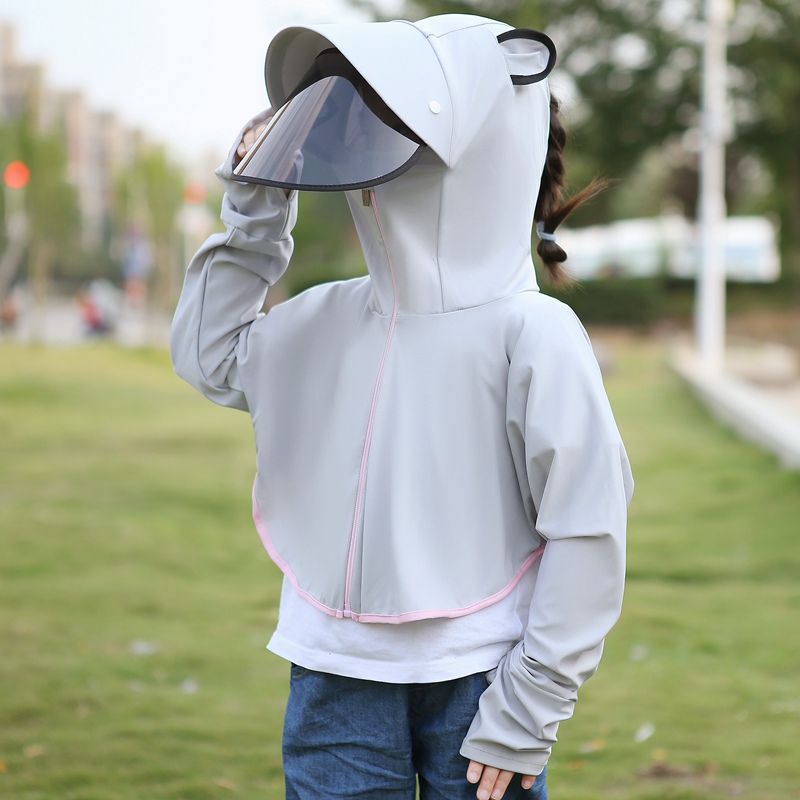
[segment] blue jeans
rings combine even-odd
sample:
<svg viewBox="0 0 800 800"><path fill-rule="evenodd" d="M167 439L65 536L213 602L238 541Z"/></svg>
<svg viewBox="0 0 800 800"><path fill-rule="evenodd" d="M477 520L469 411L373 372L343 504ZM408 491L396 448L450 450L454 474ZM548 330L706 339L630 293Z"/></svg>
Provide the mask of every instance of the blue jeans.
<svg viewBox="0 0 800 800"><path fill-rule="evenodd" d="M349 678L312 671L293 665L283 736L283 756L287 800L415 800L418 779L420 800L475 800L477 788L466 780L467 761L458 750L477 710L478 699L487 686L484 673L444 682L425 684L389 684ZM529 791L521 788L521 776L516 775L505 793L504 800L548 800L544 772Z"/></svg>

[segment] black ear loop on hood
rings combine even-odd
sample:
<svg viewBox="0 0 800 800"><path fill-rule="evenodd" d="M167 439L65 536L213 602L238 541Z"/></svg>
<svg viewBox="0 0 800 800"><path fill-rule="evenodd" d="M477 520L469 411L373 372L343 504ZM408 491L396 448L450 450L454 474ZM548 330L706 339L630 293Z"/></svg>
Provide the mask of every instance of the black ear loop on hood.
<svg viewBox="0 0 800 800"><path fill-rule="evenodd" d="M498 44L514 39L527 39L539 42L545 46L549 55L546 67L541 72L528 75L511 75L511 80L514 85L529 85L540 81L546 78L555 66L557 55L555 44L549 36L537 30L524 28L520 28L507 31L497 36Z"/></svg>

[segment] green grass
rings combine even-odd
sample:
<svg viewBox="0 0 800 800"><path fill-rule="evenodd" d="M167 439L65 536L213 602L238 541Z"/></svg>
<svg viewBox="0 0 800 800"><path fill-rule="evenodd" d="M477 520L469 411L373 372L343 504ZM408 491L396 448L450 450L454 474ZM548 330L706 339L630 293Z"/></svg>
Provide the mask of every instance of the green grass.
<svg viewBox="0 0 800 800"><path fill-rule="evenodd" d="M7 346L0 349L0 525L3 555L0 564L0 753L6 769L0 776L0 796L17 799L214 798L236 794L216 781L238 788L244 797L281 797L280 734L286 669L263 648L276 617L279 581L255 534L248 515L254 456L247 415L215 408L174 377L165 353L97 348L74 350L25 349ZM130 652L135 640L158 643L159 652L143 657Z"/></svg>
<svg viewBox="0 0 800 800"><path fill-rule="evenodd" d="M0 358L0 798L27 800L196 800L233 797L272 800L282 797L279 738L288 673L283 663L263 649L276 619L280 578L258 542L248 511L254 455L247 415L214 407L175 378L164 353L99 346L64 350L1 345ZM610 637L600 671L583 689L574 719L564 724L551 762L550 785L554 800L705 800L717 798L800 798L800 672L798 665L800 602L800 474L780 471L772 457L740 442L714 422L664 366L659 349L644 342L617 345L617 369L607 382L635 469L637 492L631 509L629 579L623 618ZM156 644L158 652L136 656L131 645L138 640ZM634 738L645 723L655 730L643 743Z"/></svg>

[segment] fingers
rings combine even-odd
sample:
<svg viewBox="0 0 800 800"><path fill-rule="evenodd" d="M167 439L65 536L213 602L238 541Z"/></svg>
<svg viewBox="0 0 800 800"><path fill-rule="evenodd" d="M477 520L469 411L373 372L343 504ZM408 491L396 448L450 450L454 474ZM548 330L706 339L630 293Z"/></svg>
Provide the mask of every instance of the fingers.
<svg viewBox="0 0 800 800"><path fill-rule="evenodd" d="M471 761L467 773L467 779L471 784L480 782L477 791L477 800L501 800L514 774L513 772L483 765L477 762Z"/></svg>
<svg viewBox="0 0 800 800"><path fill-rule="evenodd" d="M528 775L522 777L521 785L523 789L527 790L531 789L535 782L537 776Z"/></svg>
<svg viewBox="0 0 800 800"><path fill-rule="evenodd" d="M249 121L241 142L237 145L236 154L241 159L248 151L269 122L275 114L275 110L271 108L267 108Z"/></svg>
<svg viewBox="0 0 800 800"><path fill-rule="evenodd" d="M266 127L266 123L261 123L245 132L242 139L237 148L237 155L243 158Z"/></svg>
<svg viewBox="0 0 800 800"><path fill-rule="evenodd" d="M481 777L484 767L484 765L474 761L470 761L467 773L467 780L471 783L478 783Z"/></svg>

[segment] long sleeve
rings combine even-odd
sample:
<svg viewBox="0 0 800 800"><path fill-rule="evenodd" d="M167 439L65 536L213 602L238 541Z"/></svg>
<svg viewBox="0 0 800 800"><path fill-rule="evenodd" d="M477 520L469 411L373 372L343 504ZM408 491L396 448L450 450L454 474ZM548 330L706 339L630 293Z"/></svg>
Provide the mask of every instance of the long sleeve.
<svg viewBox="0 0 800 800"><path fill-rule="evenodd" d="M523 774L540 774L547 761L560 721L571 717L579 686L597 670L605 637L620 615L624 581L626 516L633 486L628 461L603 388L601 376L582 326L564 306L556 306L546 329L522 334L511 360L508 392L508 434L524 493L527 488L536 530L546 542L531 603L529 621L523 640L504 658L484 695L460 753L469 759Z"/></svg>
<svg viewBox="0 0 800 800"><path fill-rule="evenodd" d="M237 364L246 352L249 328L260 317L269 286L275 283L287 267L293 248L291 233L297 214L296 192L288 200L283 190L234 181L230 179L235 145L226 161L215 173L226 190L220 215L228 231L210 236L189 264L171 329L171 354L176 373L210 399L221 405L247 410Z"/></svg>

